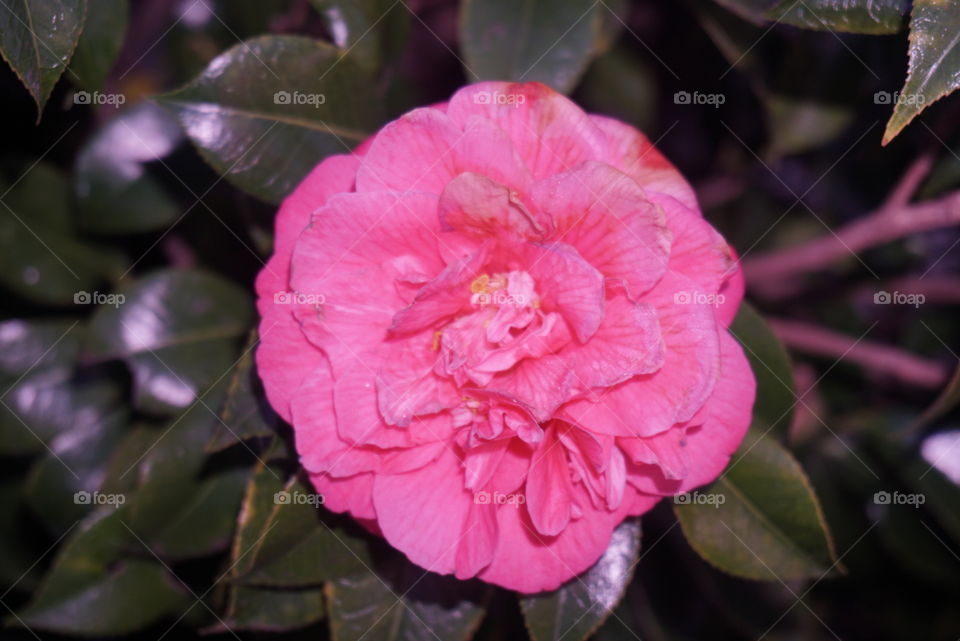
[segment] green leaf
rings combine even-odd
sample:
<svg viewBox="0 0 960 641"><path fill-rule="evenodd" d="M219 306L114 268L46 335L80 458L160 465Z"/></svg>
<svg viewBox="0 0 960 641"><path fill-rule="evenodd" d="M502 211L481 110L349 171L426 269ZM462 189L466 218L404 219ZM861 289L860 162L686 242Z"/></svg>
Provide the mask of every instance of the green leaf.
<svg viewBox="0 0 960 641"><path fill-rule="evenodd" d="M104 380L87 381L81 384L71 378L70 373L59 369L30 373L7 390L0 406L0 452L9 455L24 455L44 452L56 438L63 436L67 442L75 429L80 434L92 423L103 419L113 412L120 399L119 389L114 383Z"/></svg>
<svg viewBox="0 0 960 641"><path fill-rule="evenodd" d="M186 607L186 595L177 582L162 566L149 560L125 558L123 551L140 545L124 524L125 508L115 509L107 507L94 512L78 526L58 553L51 568L31 602L18 615L24 624L33 629L73 635L97 636L126 634L147 626L165 616L174 615Z"/></svg>
<svg viewBox="0 0 960 641"><path fill-rule="evenodd" d="M266 401L261 382L254 365L254 348L258 341L257 332L253 331L240 359L234 367L223 408L220 414L221 423L207 448L207 452L217 452L243 441L251 439L268 437L274 435L280 423L280 419Z"/></svg>
<svg viewBox="0 0 960 641"><path fill-rule="evenodd" d="M910 23L909 48L909 66L906 81L895 102L893 114L887 124L883 139L884 145L890 142L918 115L933 103L960 88L960 0L914 0Z"/></svg>
<svg viewBox="0 0 960 641"><path fill-rule="evenodd" d="M910 0L717 0L720 4L743 17L754 22L773 21L808 29L869 34L889 34L898 32L902 27L903 19L910 6Z"/></svg>
<svg viewBox="0 0 960 641"><path fill-rule="evenodd" d="M33 98L38 108L38 119L54 86L67 67L77 45L83 27L86 10L86 0L8 0L0 6L0 53L13 69Z"/></svg>
<svg viewBox="0 0 960 641"><path fill-rule="evenodd" d="M23 525L28 515L24 513L24 507L21 496L22 489L19 481L6 480L0 486L0 540L4 541L0 548L0 581L8 592L15 590L32 591L36 586L40 571L34 561L39 554L31 544L36 541Z"/></svg>
<svg viewBox="0 0 960 641"><path fill-rule="evenodd" d="M349 533L340 527L328 525L318 509L319 495L296 479L292 479L282 490L270 497L273 503L270 507L268 516L262 525L262 533L248 563L237 579L241 583L264 587L291 587L319 585L329 580L366 572L373 563L364 540ZM268 477L260 477L272 487L275 483Z"/></svg>
<svg viewBox="0 0 960 641"><path fill-rule="evenodd" d="M743 302L730 328L730 332L740 343L749 362L757 382L756 399L753 412L755 417L761 418L766 426L772 427L778 435L786 435L792 421L794 407L797 403L790 359L784 346L771 330L767 324L751 305Z"/></svg>
<svg viewBox="0 0 960 641"><path fill-rule="evenodd" d="M630 519L620 524L614 531L610 544L598 562L591 568L554 591L521 598L520 602L527 628L533 641L581 641L588 638L600 627L620 601L632 577L639 553L641 530L639 519Z"/></svg>
<svg viewBox="0 0 960 641"><path fill-rule="evenodd" d="M186 407L213 382L225 374L236 357L236 339L247 332L252 321L252 308L247 292L236 285L210 273L194 270L163 270L154 272L119 291L118 296L123 296L115 306L101 305L91 319L88 348L92 355L101 359L125 359L134 374L138 404L148 410L159 411Z"/></svg>
<svg viewBox="0 0 960 641"><path fill-rule="evenodd" d="M474 74L482 80L538 81L566 94L573 89L595 54L609 38L609 32L604 30L608 12L603 5L592 0L464 0L461 6L460 40L468 76L475 81Z"/></svg>
<svg viewBox="0 0 960 641"><path fill-rule="evenodd" d="M718 568L736 576L753 579L785 581L822 576L832 567L834 560L832 544L818 501L804 472L790 454L773 439L750 431L725 472L717 481L695 492L675 499L675 511L687 540L700 556Z"/></svg>
<svg viewBox="0 0 960 641"><path fill-rule="evenodd" d="M142 457L129 463L122 477L135 473L140 482L129 515L131 527L147 541L158 535L198 496L200 475L206 458L204 446L211 436L216 418L215 412L222 402L226 385L222 380L196 400L191 407L162 429L152 431L153 440Z"/></svg>
<svg viewBox="0 0 960 641"><path fill-rule="evenodd" d="M329 155L345 153L364 140L379 123L377 99L371 93L373 84L365 73L338 49L319 41L297 36L264 36L241 43L214 59L200 76L183 88L161 98L161 102L175 112L182 126L205 159L237 187L275 204L285 197L317 163Z"/></svg>
<svg viewBox="0 0 960 641"><path fill-rule="evenodd" d="M20 320L0 321L0 379L15 379L32 372L38 373L52 369L69 370L76 364L84 329L78 322L64 319Z"/></svg>
<svg viewBox="0 0 960 641"><path fill-rule="evenodd" d="M91 92L101 90L106 79L121 49L127 28L129 9L128 0L89 0L85 24L70 65L73 74L72 79L76 85Z"/></svg>
<svg viewBox="0 0 960 641"><path fill-rule="evenodd" d="M326 589L327 609L333 641L393 641L400 638L415 641L430 641L438 638L447 641L465 641L473 636L483 617L489 589L474 582L458 581L452 577L433 574L413 565L398 553L394 552L374 571L368 571L328 583Z"/></svg>
<svg viewBox="0 0 960 641"><path fill-rule="evenodd" d="M145 103L125 111L98 130L78 154L74 177L74 187L78 201L78 222L83 229L98 234L125 234L146 232L164 228L176 220L184 212L148 171L148 163L162 160L181 142L182 134L177 122L164 110L150 103Z"/></svg>
<svg viewBox="0 0 960 641"><path fill-rule="evenodd" d="M212 476L197 484L188 501L149 542L151 549L161 558L175 560L195 558L218 552L228 547L233 533L237 511L239 507L248 474L246 469L233 469Z"/></svg>
<svg viewBox="0 0 960 641"><path fill-rule="evenodd" d="M383 37L383 32L409 17L409 11L402 5L391 0L310 0L310 2L321 15L336 47L348 52L357 65L368 71L374 72L378 70L385 58L386 43Z"/></svg>
<svg viewBox="0 0 960 641"><path fill-rule="evenodd" d="M93 417L90 413L74 414L74 425L50 441L49 448L34 464L28 474L24 491L25 498L38 517L54 535L59 535L90 510L91 502L85 502L78 493L91 493L99 489L104 479L109 456L121 438L130 416L123 407L108 408L98 408L102 413Z"/></svg>
<svg viewBox="0 0 960 641"><path fill-rule="evenodd" d="M42 162L28 168L0 200L0 244L5 248L0 254L0 285L33 302L50 305L73 305L76 293L96 291L99 286L118 277L126 263L118 252L89 244L75 236L73 215L71 209L69 182L62 172Z"/></svg>
<svg viewBox="0 0 960 641"><path fill-rule="evenodd" d="M225 632L229 629L258 631L279 633L304 627L322 619L324 615L323 588L295 590L277 590L239 586L231 589L227 610L222 621L207 632Z"/></svg>

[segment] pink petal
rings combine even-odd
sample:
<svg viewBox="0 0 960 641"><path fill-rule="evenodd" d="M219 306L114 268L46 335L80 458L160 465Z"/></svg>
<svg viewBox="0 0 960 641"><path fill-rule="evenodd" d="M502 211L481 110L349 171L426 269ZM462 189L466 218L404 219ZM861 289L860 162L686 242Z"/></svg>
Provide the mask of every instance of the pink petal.
<svg viewBox="0 0 960 641"><path fill-rule="evenodd" d="M634 179L654 200L657 193L673 197L691 209L698 209L696 196L693 190L680 173L656 148L643 134L631 126L611 118L597 115L589 115L591 122L604 133L607 145L607 150L603 157L605 161L610 163Z"/></svg>
<svg viewBox="0 0 960 641"><path fill-rule="evenodd" d="M602 324L592 338L583 345L571 344L558 354L575 374L578 382L585 388L613 386L639 374L649 374L661 368L665 358L665 349L656 312L650 304L629 302L623 295L606 300L605 314Z"/></svg>
<svg viewBox="0 0 960 641"><path fill-rule="evenodd" d="M256 354L258 370L267 374L262 377L266 394L271 405L284 420L290 421L290 402L293 394L313 368L321 362L322 354L304 339L292 315L290 306L276 303L276 296L287 292L291 257L294 241L303 229L309 225L311 212L322 205L333 194L352 189L359 160L352 156L332 156L320 163L283 202L276 219L276 234L274 254L257 277L256 290L259 297L257 305L261 316L260 339Z"/></svg>
<svg viewBox="0 0 960 641"><path fill-rule="evenodd" d="M385 126L375 137L357 173L357 192L391 191L422 191L439 195L450 180L463 172L475 172L520 190L525 190L531 181L530 173L515 150L511 140L492 122L476 118L454 122L445 114L433 108L420 108L412 111Z"/></svg>
<svg viewBox="0 0 960 641"><path fill-rule="evenodd" d="M705 294L691 281L669 271L656 287L641 299L656 308L666 350L663 366L653 374L639 376L598 393L596 398L579 399L564 406L559 415L586 429L616 436L648 437L663 432L676 423L689 420L709 397L717 378L719 363L719 339L714 305L703 302ZM674 297L683 292L689 302L679 304Z"/></svg>
<svg viewBox="0 0 960 641"><path fill-rule="evenodd" d="M544 222L529 212L517 193L481 174L466 172L452 179L445 187L440 197L439 212L441 222L447 227L473 236L488 237L509 233L519 238L532 238L543 237L545 230Z"/></svg>
<svg viewBox="0 0 960 641"><path fill-rule="evenodd" d="M459 405L460 398L454 384L447 379L437 376L434 372L439 356L432 348L433 336L421 335L391 342L385 344L376 378L377 399L381 416L388 424L406 427L415 416L438 412Z"/></svg>
<svg viewBox="0 0 960 641"><path fill-rule="evenodd" d="M292 402L292 421L295 426L296 445L303 467L310 473L326 473L334 477L342 477L377 470L380 460L379 454L369 448L357 447L341 439L338 434L333 399L334 384L328 364L323 363L312 372L298 391Z"/></svg>
<svg viewBox="0 0 960 641"><path fill-rule="evenodd" d="M410 560L428 570L442 574L449 574L455 572L457 557L473 501L473 494L465 489L459 460L451 451L445 450L432 464L404 474L394 475L378 475L374 481L373 500L379 525L384 536L391 545L404 552Z"/></svg>
<svg viewBox="0 0 960 641"><path fill-rule="evenodd" d="M341 513L348 512L357 519L376 519L376 514L372 498L375 474L371 473L363 473L344 478L333 478L326 474L310 474L310 480L314 487L324 498L324 507L334 512Z"/></svg>
<svg viewBox="0 0 960 641"><path fill-rule="evenodd" d="M537 179L571 169L585 161L602 159L606 153L607 141L602 133L579 107L567 98L546 86L538 83L513 84L502 82L482 82L462 88L450 100L447 113L452 121L463 127L473 117L478 116L493 122L506 133L526 165ZM510 104L501 103L497 96L510 97Z"/></svg>
<svg viewBox="0 0 960 641"><path fill-rule="evenodd" d="M493 560L487 568L479 574L479 578L522 593L532 593L555 589L567 581L578 581L574 577L591 567L608 547L614 527L628 515L641 514L653 507L661 497L640 494L632 487L626 486L621 505L615 510L593 508L586 500L581 518L574 520L557 537L545 537L536 530L525 510L499 509L498 514L500 540L510 544L497 546Z"/></svg>
<svg viewBox="0 0 960 641"><path fill-rule="evenodd" d="M670 236L662 210L648 200L640 186L631 178L608 165L592 162L573 170L547 178L536 183L531 198L534 208L553 219L554 227L551 239L574 246L583 258L610 279L624 283L633 299L651 288L661 277L666 269L670 246Z"/></svg>
<svg viewBox="0 0 960 641"><path fill-rule="evenodd" d="M491 504L478 504L475 500L471 505L464 527L464 532L457 549L455 564L455 576L460 579L467 579L475 576L492 561L498 543L499 533L497 510L498 506Z"/></svg>
<svg viewBox="0 0 960 641"><path fill-rule="evenodd" d="M535 453L528 473L526 485L526 503L532 522L540 534L547 536L553 536L563 531L569 522L571 514L573 489L565 449L557 437L555 429L547 431L547 437L543 440Z"/></svg>

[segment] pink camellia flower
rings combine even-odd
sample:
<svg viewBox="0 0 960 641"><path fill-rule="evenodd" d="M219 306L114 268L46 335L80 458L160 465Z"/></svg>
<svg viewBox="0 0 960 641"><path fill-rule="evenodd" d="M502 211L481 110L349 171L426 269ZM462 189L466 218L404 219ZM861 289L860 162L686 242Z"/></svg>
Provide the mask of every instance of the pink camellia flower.
<svg viewBox="0 0 960 641"><path fill-rule="evenodd" d="M743 283L727 244L702 217L692 190L672 165L636 130L615 120L586 114L568 99L540 84L481 83L460 89L448 103L414 110L384 127L354 154L327 158L286 199L277 217L276 252L256 282L262 319L257 360L269 401L293 427L301 461L328 508L356 516L424 569L483 580L527 593L555 588L596 563L622 519L646 512L662 497L682 493L717 478L749 425L756 384L739 346L726 330L742 296Z"/></svg>

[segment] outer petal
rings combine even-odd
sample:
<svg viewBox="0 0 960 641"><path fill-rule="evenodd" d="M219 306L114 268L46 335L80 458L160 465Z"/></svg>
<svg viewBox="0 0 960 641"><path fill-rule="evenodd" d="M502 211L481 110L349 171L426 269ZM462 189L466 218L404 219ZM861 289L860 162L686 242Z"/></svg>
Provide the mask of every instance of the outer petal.
<svg viewBox="0 0 960 641"><path fill-rule="evenodd" d="M567 98L546 86L538 83L515 84L500 82L483 82L464 87L451 98L448 107L449 118L462 127L473 117L479 116L492 121L507 134L519 154L537 179L568 170L588 160L602 160L606 154L608 144L604 135L579 107ZM498 96L507 97L501 101Z"/></svg>
<svg viewBox="0 0 960 641"><path fill-rule="evenodd" d="M393 475L378 475L374 482L373 499L379 525L389 543L406 554L410 560L428 570L441 574L449 574L455 571L459 548L464 540L465 529L474 499L473 494L464 487L464 479L459 459L448 449L430 465L405 474Z"/></svg>
<svg viewBox="0 0 960 641"><path fill-rule="evenodd" d="M277 304L276 300L285 300L283 293L288 291L291 254L296 237L309 225L311 212L320 207L335 193L352 190L359 161L355 156L332 156L320 163L284 201L277 215L275 247L274 254L257 278L258 309L261 315L260 342L256 355L257 363L268 400L281 417L290 421L290 402L293 394L307 376L322 360L322 354L305 340L291 313L292 307L286 304Z"/></svg>
<svg viewBox="0 0 960 641"><path fill-rule="evenodd" d="M324 507L338 513L348 512L357 519L376 519L372 496L374 477L374 473L363 473L344 478L334 478L326 474L311 474L310 479L315 488L324 498Z"/></svg>
<svg viewBox="0 0 960 641"><path fill-rule="evenodd" d="M556 537L546 537L538 533L525 510L503 505L498 510L499 534L502 544L497 546L496 553L490 565L479 574L479 578L524 593L552 590L586 570L598 560L609 544L613 530L626 516L644 513L655 505L660 497L640 494L628 485L624 497L617 510L597 509L584 500L583 516L573 521Z"/></svg>
<svg viewBox="0 0 960 641"><path fill-rule="evenodd" d="M611 118L592 114L589 120L604 133L607 149L603 159L635 179L651 196L655 201L657 193L673 197L691 209L698 209L696 197L694 191L680 173L656 148L649 139L632 126Z"/></svg>
<svg viewBox="0 0 960 641"><path fill-rule="evenodd" d="M503 184L522 190L526 189L531 179L530 175L506 134L490 121L477 118L454 122L443 112L430 108L421 108L412 111L384 127L375 137L357 174L357 190L362 192L371 191L424 191L439 195L447 183L458 174L469 171L483 174Z"/></svg>

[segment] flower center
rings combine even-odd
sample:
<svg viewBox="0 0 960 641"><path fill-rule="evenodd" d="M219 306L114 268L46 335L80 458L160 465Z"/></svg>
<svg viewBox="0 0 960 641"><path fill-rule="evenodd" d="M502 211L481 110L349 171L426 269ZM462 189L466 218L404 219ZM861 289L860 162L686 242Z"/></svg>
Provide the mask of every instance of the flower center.
<svg viewBox="0 0 960 641"><path fill-rule="evenodd" d="M526 272L520 271L512 271L505 273L495 273L492 277L485 273L474 279L470 284L471 304L481 307L494 306L498 307L509 306L520 309L529 308L538 309L540 301L535 291L533 278Z"/></svg>

